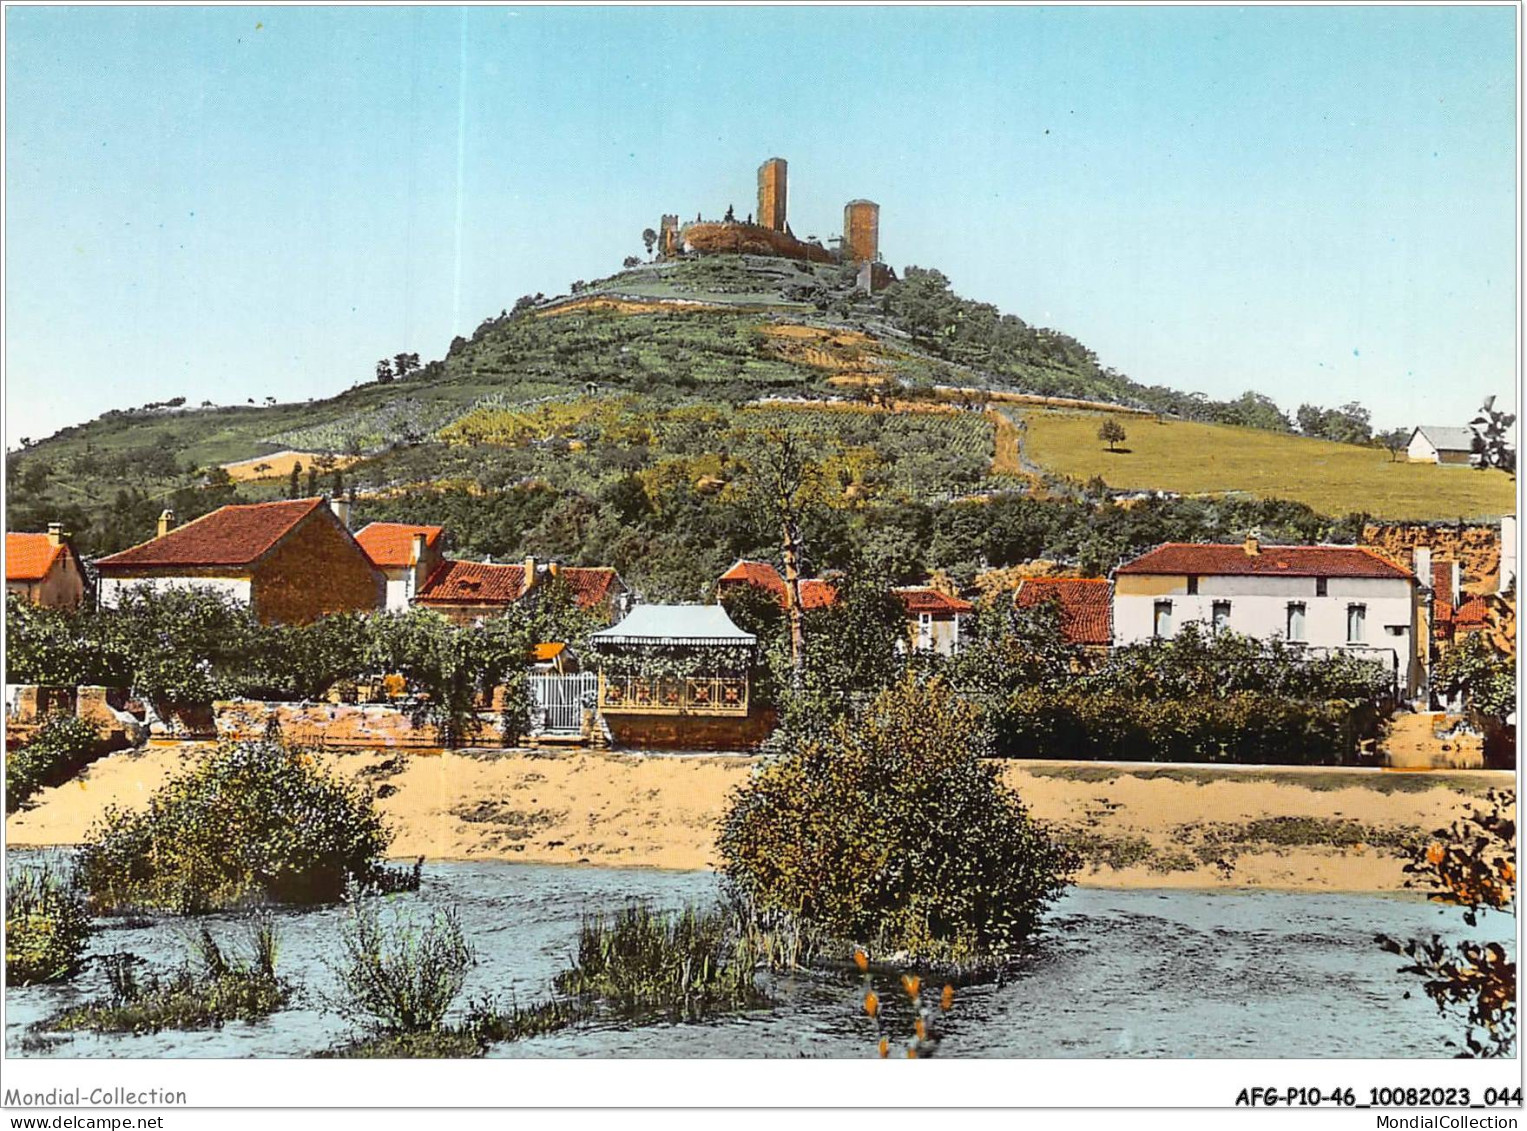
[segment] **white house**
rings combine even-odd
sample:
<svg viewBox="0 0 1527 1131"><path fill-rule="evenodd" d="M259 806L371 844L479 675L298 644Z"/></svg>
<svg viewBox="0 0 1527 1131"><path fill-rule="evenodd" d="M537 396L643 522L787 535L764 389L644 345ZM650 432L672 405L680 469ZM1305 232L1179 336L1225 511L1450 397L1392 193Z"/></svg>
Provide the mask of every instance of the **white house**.
<svg viewBox="0 0 1527 1131"><path fill-rule="evenodd" d="M372 522L354 536L375 567L386 577L385 608L390 611L406 611L415 597L432 575L444 562L442 539L444 528L440 526L382 522Z"/></svg>
<svg viewBox="0 0 1527 1131"><path fill-rule="evenodd" d="M1408 461L1461 466L1469 466L1474 462L1473 445L1474 433L1467 427L1420 426L1414 429L1407 444Z"/></svg>
<svg viewBox="0 0 1527 1131"><path fill-rule="evenodd" d="M1253 536L1241 544L1166 544L1118 567L1114 574L1112 621L1114 644L1124 645L1172 635L1185 623L1198 622L1212 631L1228 630L1259 639L1275 638L1319 650L1342 650L1367 656L1393 670L1397 686L1408 696L1416 696L1425 674L1420 649L1421 586L1414 573L1365 548L1352 546L1264 546Z"/></svg>

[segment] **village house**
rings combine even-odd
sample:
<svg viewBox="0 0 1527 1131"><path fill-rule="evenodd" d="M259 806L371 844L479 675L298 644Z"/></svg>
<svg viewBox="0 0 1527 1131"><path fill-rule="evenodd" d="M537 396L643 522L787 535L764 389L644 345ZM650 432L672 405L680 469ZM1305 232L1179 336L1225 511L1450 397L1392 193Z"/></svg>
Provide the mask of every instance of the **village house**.
<svg viewBox="0 0 1527 1131"><path fill-rule="evenodd" d="M625 610L629 591L615 569L607 567L565 567L556 562L540 562L528 555L521 564L478 563L445 559L414 597L416 605L434 610L461 624L470 624L483 619L504 615L510 607L555 580L566 586L579 607L603 618L607 623L618 618Z"/></svg>
<svg viewBox="0 0 1527 1131"><path fill-rule="evenodd" d="M386 580L385 609L390 612L406 610L434 572L446 562L443 553L443 527L402 523L372 522L355 534L356 540Z"/></svg>
<svg viewBox="0 0 1527 1131"><path fill-rule="evenodd" d="M1413 430L1407 444L1407 457L1409 461L1458 466L1471 466L1475 461L1473 446L1474 434L1469 427L1419 426Z"/></svg>
<svg viewBox="0 0 1527 1131"><path fill-rule="evenodd" d="M975 609L972 603L928 586L895 587L892 592L902 604L906 615L909 647L919 651L931 651L944 655L953 655L959 650L965 617Z"/></svg>
<svg viewBox="0 0 1527 1131"><path fill-rule="evenodd" d="M787 605L786 581L771 563L740 558L718 580L718 595L742 586L751 586L773 594L783 608ZM799 590L802 609L827 608L836 602L837 589L829 579L812 577L799 579Z"/></svg>
<svg viewBox="0 0 1527 1131"><path fill-rule="evenodd" d="M30 603L47 607L73 609L84 603L86 580L82 562L59 523L50 523L46 533L7 532L5 546L6 588L8 593L16 593Z"/></svg>
<svg viewBox="0 0 1527 1131"><path fill-rule="evenodd" d="M1112 596L1107 578L1032 578L1021 581L1015 596L1015 605L1020 608L1032 608L1052 602L1058 607L1061 631L1066 642L1090 651L1106 651L1112 643L1111 613Z"/></svg>
<svg viewBox="0 0 1527 1131"><path fill-rule="evenodd" d="M1318 650L1338 650L1367 656L1392 671L1397 689L1414 698L1424 678L1424 654L1421 639L1421 587L1414 573L1363 547L1262 545L1254 535L1241 544L1166 543L1116 568L1113 578L1112 632L1118 646L1172 636L1184 623L1195 622L1214 632L1229 630L1259 639L1273 638Z"/></svg>
<svg viewBox="0 0 1527 1131"><path fill-rule="evenodd" d="M94 562L99 575L99 604L115 608L124 592L137 588L198 588L223 594L248 607L264 623L307 623L329 613L373 611L384 606L386 581L325 498L317 497L266 503L230 505L176 528L173 512L166 510L159 519L158 537Z"/></svg>

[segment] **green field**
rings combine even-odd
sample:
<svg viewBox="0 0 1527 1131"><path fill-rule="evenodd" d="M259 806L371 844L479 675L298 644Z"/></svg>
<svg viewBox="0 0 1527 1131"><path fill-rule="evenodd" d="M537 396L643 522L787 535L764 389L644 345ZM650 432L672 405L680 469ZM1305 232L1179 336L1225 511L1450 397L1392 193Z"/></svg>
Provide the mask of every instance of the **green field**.
<svg viewBox="0 0 1527 1131"><path fill-rule="evenodd" d="M1106 414L1045 409L1025 412L1024 455L1047 471L1084 481L1099 475L1112 488L1166 490L1187 494L1237 492L1302 502L1325 514L1363 513L1391 519L1444 520L1493 518L1515 510L1515 482L1503 472L1395 461L1385 449L1342 444L1257 429L1139 417L1120 417L1128 436L1114 453L1096 435Z"/></svg>

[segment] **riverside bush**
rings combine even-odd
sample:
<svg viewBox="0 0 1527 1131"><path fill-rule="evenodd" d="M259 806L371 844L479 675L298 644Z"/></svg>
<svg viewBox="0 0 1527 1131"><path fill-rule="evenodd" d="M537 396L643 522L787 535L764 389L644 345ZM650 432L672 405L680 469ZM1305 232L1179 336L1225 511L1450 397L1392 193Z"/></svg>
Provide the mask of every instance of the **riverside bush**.
<svg viewBox="0 0 1527 1131"><path fill-rule="evenodd" d="M1239 692L1216 698L1138 698L1073 691L1026 689L1014 693L992 716L996 754L1009 757L1330 765L1352 760L1362 740L1377 727L1377 712L1367 705L1339 700L1310 702Z"/></svg>
<svg viewBox="0 0 1527 1131"><path fill-rule="evenodd" d="M30 742L7 754L5 760L6 813L14 812L40 789L61 784L71 778L102 752L101 733L94 724L74 716L48 716Z"/></svg>
<svg viewBox="0 0 1527 1131"><path fill-rule="evenodd" d="M319 767L311 754L273 740L219 744L201 764L173 778L152 796L145 811L131 813L110 807L89 835L78 856L81 881L97 910L152 908L182 913L197 913L267 901L311 903L339 900L348 884L381 885L386 873L380 862L390 837L365 790L342 783Z"/></svg>
<svg viewBox="0 0 1527 1131"><path fill-rule="evenodd" d="M5 975L7 984L13 986L60 980L77 972L91 931L89 913L73 876L46 867L8 869L6 886L5 947Z"/></svg>
<svg viewBox="0 0 1527 1131"><path fill-rule="evenodd" d="M1044 908L1062 893L1078 861L1031 818L1020 799L982 758L988 751L978 710L937 679L924 683L908 678L880 694L867 708L819 734L784 739L779 753L733 794L718 838L724 873L740 900L760 915L796 916L812 930L883 953L899 952L911 961L964 962L1011 957L1037 931Z"/></svg>
<svg viewBox="0 0 1527 1131"><path fill-rule="evenodd" d="M340 990L330 1003L339 1014L373 1036L418 1034L441 1031L446 1013L464 985L466 974L475 961L473 950L465 940L456 910L450 906L437 911L431 920L422 924L402 917L384 923L373 902L352 893L352 915L341 936L343 960L333 966Z"/></svg>
<svg viewBox="0 0 1527 1131"><path fill-rule="evenodd" d="M204 925L192 943L187 961L165 978L152 973L140 978L136 970L141 960L128 953L109 954L104 960L110 993L107 998L69 1009L52 1019L48 1027L64 1030L85 1030L107 1033L141 1033L172 1029L188 1030L220 1027L229 1020L258 1020L283 1007L291 997L291 986L276 974L277 939L273 921L261 915L250 926L245 955L229 955Z"/></svg>

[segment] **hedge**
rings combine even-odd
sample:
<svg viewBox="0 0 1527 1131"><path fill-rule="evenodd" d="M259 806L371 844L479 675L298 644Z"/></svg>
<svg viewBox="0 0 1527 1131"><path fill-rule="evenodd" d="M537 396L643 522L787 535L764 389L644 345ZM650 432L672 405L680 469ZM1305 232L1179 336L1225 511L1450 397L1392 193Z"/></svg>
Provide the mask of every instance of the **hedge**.
<svg viewBox="0 0 1527 1131"><path fill-rule="evenodd" d="M1164 761L1332 765L1354 760L1364 740L1377 734L1380 713L1369 704L1346 700L1303 701L1241 692L1220 698L1148 699L1027 689L1014 693L995 714L993 726L997 754L1012 757L1137 761Z"/></svg>

